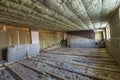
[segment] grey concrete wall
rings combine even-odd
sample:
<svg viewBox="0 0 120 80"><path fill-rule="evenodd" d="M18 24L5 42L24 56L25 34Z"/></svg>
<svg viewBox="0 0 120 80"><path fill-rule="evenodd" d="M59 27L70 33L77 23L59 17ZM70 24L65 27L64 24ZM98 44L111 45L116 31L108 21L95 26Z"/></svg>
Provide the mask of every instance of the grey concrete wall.
<svg viewBox="0 0 120 80"><path fill-rule="evenodd" d="M80 47L84 48L88 48L95 47L95 40L94 39L90 39L77 36L69 35L68 36L68 46L69 44L71 48L80 48Z"/></svg>
<svg viewBox="0 0 120 80"><path fill-rule="evenodd" d="M24 45L16 45L12 47L8 47L7 60L8 62L18 60L23 59L27 57L27 52L29 56L30 57L35 56L39 54L40 50L40 48L39 44L26 44Z"/></svg>
<svg viewBox="0 0 120 80"><path fill-rule="evenodd" d="M120 17L119 12L119 10L117 10L114 14L110 22L109 21L111 35L111 39L106 41L108 51L113 55L116 60L120 63L120 22L119 15Z"/></svg>

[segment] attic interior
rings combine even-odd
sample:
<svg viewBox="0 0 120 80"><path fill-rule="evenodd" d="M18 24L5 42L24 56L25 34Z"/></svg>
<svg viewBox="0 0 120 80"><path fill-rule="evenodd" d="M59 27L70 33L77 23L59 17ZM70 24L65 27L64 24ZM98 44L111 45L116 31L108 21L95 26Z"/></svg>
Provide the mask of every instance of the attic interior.
<svg viewBox="0 0 120 80"><path fill-rule="evenodd" d="M120 22L120 0L0 0L0 80L120 80Z"/></svg>

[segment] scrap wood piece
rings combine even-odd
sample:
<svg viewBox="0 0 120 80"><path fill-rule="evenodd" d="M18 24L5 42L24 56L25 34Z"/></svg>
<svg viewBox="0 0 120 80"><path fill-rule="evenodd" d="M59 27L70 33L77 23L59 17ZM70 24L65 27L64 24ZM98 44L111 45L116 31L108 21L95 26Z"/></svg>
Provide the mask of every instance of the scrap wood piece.
<svg viewBox="0 0 120 80"><path fill-rule="evenodd" d="M9 67L8 65L4 65L7 71L9 71L13 77L17 80L26 80L14 70Z"/></svg>
<svg viewBox="0 0 120 80"><path fill-rule="evenodd" d="M50 72L44 71L42 70L41 72L40 70L33 67L31 67L23 63L24 62L16 61L19 63L22 65L23 65L33 70L38 73L41 73L46 74L46 73L52 76L61 80L68 80L57 75Z"/></svg>
<svg viewBox="0 0 120 80"><path fill-rule="evenodd" d="M45 72L39 70L31 66L29 66L19 61L17 61L18 63L34 71L40 74L46 75L45 74Z"/></svg>
<svg viewBox="0 0 120 80"><path fill-rule="evenodd" d="M120 74L120 70L117 69L105 68L100 67L96 66L89 65L82 63L83 64L73 62L61 61L57 60L53 60L41 57L38 59L42 58L45 59L49 61L59 62L72 64L74 65L87 67L92 68L103 70L115 72L119 72ZM36 58L38 58L37 56ZM33 59L33 58L32 57L32 59ZM34 60L35 60L35 59L34 58Z"/></svg>
<svg viewBox="0 0 120 80"><path fill-rule="evenodd" d="M38 62L44 63L53 67L67 71L81 75L92 78L98 80L114 80L110 78L97 76L86 73L85 75L85 73L76 71L66 68L59 67L50 63L41 61Z"/></svg>

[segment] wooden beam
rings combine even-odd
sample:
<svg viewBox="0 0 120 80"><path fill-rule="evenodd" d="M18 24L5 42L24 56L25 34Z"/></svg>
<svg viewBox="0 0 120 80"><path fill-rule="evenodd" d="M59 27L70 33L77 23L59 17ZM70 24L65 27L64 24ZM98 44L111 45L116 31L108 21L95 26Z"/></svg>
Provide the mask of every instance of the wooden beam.
<svg viewBox="0 0 120 80"><path fill-rule="evenodd" d="M5 25L8 31L9 30L15 30L18 31L16 30L23 31L29 31L29 28L20 28L18 27Z"/></svg>
<svg viewBox="0 0 120 80"><path fill-rule="evenodd" d="M34 71L38 73L38 74L42 74L45 75L45 72L39 70L31 66L25 64L19 61L17 61L18 63Z"/></svg>
<svg viewBox="0 0 120 80"><path fill-rule="evenodd" d="M67 63L79 66L82 66L90 68L98 69L107 71L118 72L120 73L120 70L116 69L104 68L96 66L93 66L82 63L83 64L79 63L71 62L63 61L53 60L45 58L42 59L45 59L49 61L56 62L58 62ZM36 60L34 58L31 59ZM41 57L38 59L42 58L43 57ZM36 58L38 58L37 56Z"/></svg>
<svg viewBox="0 0 120 80"><path fill-rule="evenodd" d="M87 63L100 64L113 65L118 65L118 63L114 62L113 63L109 62L104 62L94 61L82 60L72 60L72 61L80 63L79 62Z"/></svg>
<svg viewBox="0 0 120 80"><path fill-rule="evenodd" d="M46 54L69 55L69 56L84 56L84 57L96 57L96 58L111 58L111 57L106 57L106 56L99 56L99 55L78 55L78 54L50 53L50 52L47 52ZM45 54L45 53L44 54Z"/></svg>
<svg viewBox="0 0 120 80"><path fill-rule="evenodd" d="M17 62L20 63L22 65L23 65L28 68L31 69L36 72L39 73L45 74L46 73L52 76L61 80L68 80L57 75L50 72L45 71L41 71L33 67L31 67L19 61Z"/></svg>
<svg viewBox="0 0 120 80"><path fill-rule="evenodd" d="M63 68L52 64L47 62L40 61L38 62L44 63L50 66L60 69L70 72L81 75L92 78L98 80L114 80L110 78L97 76L86 73L75 71L67 68Z"/></svg>
<svg viewBox="0 0 120 80"><path fill-rule="evenodd" d="M20 33L18 29L17 32L17 38L18 42L17 40L19 46L20 42Z"/></svg>
<svg viewBox="0 0 120 80"><path fill-rule="evenodd" d="M109 62L101 61L97 61L87 60L81 59L83 60L77 60L73 59L75 60L71 60L78 63L82 63L80 62L84 63L88 63L99 64L100 64L113 65L118 65L118 63L114 61L114 62L107 61ZM48 57L46 56L41 56L44 57ZM41 57L40 55L39 57Z"/></svg>
<svg viewBox="0 0 120 80"><path fill-rule="evenodd" d="M12 46L12 36L11 31L8 31L8 36L9 46Z"/></svg>
<svg viewBox="0 0 120 80"><path fill-rule="evenodd" d="M111 58L103 58L101 59L101 58L92 58L92 57L90 57L86 59L82 59L82 60L91 60L91 61L116 62L114 59L111 59ZM44 54L46 54L46 53L41 53L41 56L48 57L45 55ZM74 56L69 56L74 58ZM54 54L50 54L50 55L54 55ZM48 54L49 57L49 54ZM42 55L43 54L43 55ZM83 56L84 57L84 56Z"/></svg>
<svg viewBox="0 0 120 80"><path fill-rule="evenodd" d="M57 75L47 71L45 71L46 73L58 79L63 80L68 80Z"/></svg>
<svg viewBox="0 0 120 80"><path fill-rule="evenodd" d="M16 80L25 80L22 76L18 74L15 70L11 69L8 65L3 65L6 67L6 71L7 69Z"/></svg>

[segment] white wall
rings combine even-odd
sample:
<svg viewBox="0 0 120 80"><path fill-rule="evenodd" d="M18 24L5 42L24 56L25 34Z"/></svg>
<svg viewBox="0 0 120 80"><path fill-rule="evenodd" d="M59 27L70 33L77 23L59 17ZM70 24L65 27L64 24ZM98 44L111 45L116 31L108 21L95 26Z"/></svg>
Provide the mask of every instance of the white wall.
<svg viewBox="0 0 120 80"><path fill-rule="evenodd" d="M31 34L32 44L39 44L39 32L37 31L31 31Z"/></svg>

